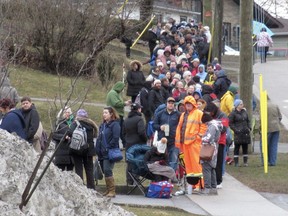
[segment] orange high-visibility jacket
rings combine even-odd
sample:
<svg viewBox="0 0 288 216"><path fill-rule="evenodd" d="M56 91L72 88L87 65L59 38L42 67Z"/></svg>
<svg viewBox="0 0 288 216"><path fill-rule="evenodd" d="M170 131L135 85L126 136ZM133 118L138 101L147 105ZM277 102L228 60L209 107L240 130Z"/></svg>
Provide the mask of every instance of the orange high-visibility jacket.
<svg viewBox="0 0 288 216"><path fill-rule="evenodd" d="M188 174L196 174L202 173L202 167L199 161L199 157L201 146L201 138L205 133L206 129L206 125L201 123L201 119L203 114L203 112L197 109L196 100L191 96L185 97L184 103L190 103L194 106L193 110L189 113L185 130L184 137L184 141L182 144L180 141L181 127L182 129L184 118L184 112L180 117L180 119L176 131L175 146L179 148L184 154L185 169Z"/></svg>

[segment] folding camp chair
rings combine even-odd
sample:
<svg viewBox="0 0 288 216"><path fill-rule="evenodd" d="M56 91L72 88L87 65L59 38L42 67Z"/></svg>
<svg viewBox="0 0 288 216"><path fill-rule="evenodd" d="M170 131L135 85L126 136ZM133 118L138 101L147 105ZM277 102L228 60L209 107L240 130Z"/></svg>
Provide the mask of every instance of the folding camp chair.
<svg viewBox="0 0 288 216"><path fill-rule="evenodd" d="M131 194L137 187L145 196L145 186L143 185L146 180L152 180L154 179L154 175L150 172L145 162L144 161L144 157L146 152L151 149L151 147L147 145L143 145L138 144L131 146L126 152L126 162L130 164L130 170L128 170L128 175L132 178L133 182L133 188L128 191L127 195Z"/></svg>

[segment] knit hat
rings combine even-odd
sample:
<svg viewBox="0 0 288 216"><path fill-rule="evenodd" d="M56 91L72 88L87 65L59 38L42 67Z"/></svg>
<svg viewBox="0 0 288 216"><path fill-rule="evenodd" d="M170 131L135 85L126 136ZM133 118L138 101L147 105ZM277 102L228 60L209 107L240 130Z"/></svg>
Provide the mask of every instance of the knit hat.
<svg viewBox="0 0 288 216"><path fill-rule="evenodd" d="M157 66L163 66L165 65L161 62L159 62L158 61Z"/></svg>
<svg viewBox="0 0 288 216"><path fill-rule="evenodd" d="M77 117L88 117L88 113L83 109L79 109L77 112Z"/></svg>
<svg viewBox="0 0 288 216"><path fill-rule="evenodd" d="M240 99L236 99L234 102L234 107L236 108L242 103L244 102Z"/></svg>
<svg viewBox="0 0 288 216"><path fill-rule="evenodd" d="M183 68L185 67L189 68L189 64L185 64L184 63Z"/></svg>
<svg viewBox="0 0 288 216"><path fill-rule="evenodd" d="M161 83L161 80L157 79L156 79L153 84L156 85L158 83L162 84Z"/></svg>
<svg viewBox="0 0 288 216"><path fill-rule="evenodd" d="M227 89L235 95L239 92L236 91L238 90L237 87L233 86L231 86Z"/></svg>
<svg viewBox="0 0 288 216"><path fill-rule="evenodd" d="M180 82L181 78L181 75L180 74L176 74L172 77L179 80Z"/></svg>
<svg viewBox="0 0 288 216"><path fill-rule="evenodd" d="M194 58L192 61L192 63L198 61L196 62L200 62L199 58Z"/></svg>
<svg viewBox="0 0 288 216"><path fill-rule="evenodd" d="M188 70L183 73L183 78L185 78L185 77L190 75L191 76L192 75L190 71L188 71Z"/></svg>
<svg viewBox="0 0 288 216"><path fill-rule="evenodd" d="M158 76L158 79L162 80L161 79L166 77L165 74L161 74Z"/></svg>
<svg viewBox="0 0 288 216"><path fill-rule="evenodd" d="M182 54L183 51L184 50L180 47L178 47L177 50L179 50Z"/></svg>

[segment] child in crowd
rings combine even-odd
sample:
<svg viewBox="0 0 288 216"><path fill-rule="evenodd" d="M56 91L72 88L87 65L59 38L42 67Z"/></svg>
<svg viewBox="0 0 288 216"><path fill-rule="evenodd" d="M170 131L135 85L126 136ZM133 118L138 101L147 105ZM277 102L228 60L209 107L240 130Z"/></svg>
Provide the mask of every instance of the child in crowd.
<svg viewBox="0 0 288 216"><path fill-rule="evenodd" d="M217 160L217 156L218 142L222 128L223 127L221 121L215 120L213 119L209 113L204 112L201 120L203 124L204 123L207 124L207 130L205 134L202 138L202 145L207 145L209 144L214 146L215 148L213 156L211 160L200 160L200 161L202 165L202 169L204 180L204 189L201 193L204 195L218 195L217 190L216 171L215 171Z"/></svg>

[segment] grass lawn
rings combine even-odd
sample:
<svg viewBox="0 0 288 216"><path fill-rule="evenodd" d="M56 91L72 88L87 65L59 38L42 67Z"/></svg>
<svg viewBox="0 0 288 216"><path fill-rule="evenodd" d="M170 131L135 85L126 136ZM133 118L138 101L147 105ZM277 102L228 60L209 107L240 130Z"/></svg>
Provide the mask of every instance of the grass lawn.
<svg viewBox="0 0 288 216"><path fill-rule="evenodd" d="M259 192L280 193L288 194L287 180L288 178L287 166L288 162L288 154L280 153L278 155L277 166L268 167L268 172L266 175L264 172L264 168L261 164L260 159L260 155L258 154L249 155L249 167L242 167L226 166L226 169L228 173L240 181L244 184L255 190ZM240 156L240 164L242 163L242 159Z"/></svg>

